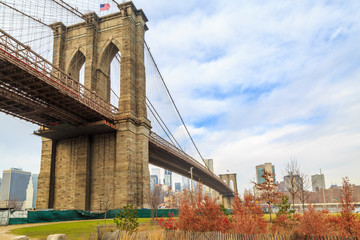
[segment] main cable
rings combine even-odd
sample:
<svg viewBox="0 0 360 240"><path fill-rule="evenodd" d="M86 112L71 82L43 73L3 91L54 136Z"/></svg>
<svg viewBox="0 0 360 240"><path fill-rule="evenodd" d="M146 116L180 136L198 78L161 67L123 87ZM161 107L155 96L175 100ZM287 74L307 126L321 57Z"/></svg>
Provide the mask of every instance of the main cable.
<svg viewBox="0 0 360 240"><path fill-rule="evenodd" d="M162 76L158 67L146 42L145 40L144 42L146 47L158 73L162 81L167 92L174 107L185 129L195 148L197 152L207 168L210 170L209 167L202 156L195 143L182 117L181 116L179 111L172 97Z"/></svg>

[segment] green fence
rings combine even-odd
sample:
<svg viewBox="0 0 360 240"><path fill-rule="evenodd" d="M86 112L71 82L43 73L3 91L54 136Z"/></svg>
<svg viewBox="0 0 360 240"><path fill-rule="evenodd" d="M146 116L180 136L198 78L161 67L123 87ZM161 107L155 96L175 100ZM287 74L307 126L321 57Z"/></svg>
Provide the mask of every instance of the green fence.
<svg viewBox="0 0 360 240"><path fill-rule="evenodd" d="M60 211L50 210L48 211L28 211L27 218L10 218L9 225L17 224L30 223L52 222L65 221L79 220L100 219L105 219L105 213L96 213L79 210L66 210ZM174 216L178 216L178 209L157 209L155 215L155 216L160 217L167 217L171 212ZM136 209L138 213L137 214L137 218L151 218L151 209ZM106 212L106 218L110 219L120 214L119 208L115 210L110 210Z"/></svg>

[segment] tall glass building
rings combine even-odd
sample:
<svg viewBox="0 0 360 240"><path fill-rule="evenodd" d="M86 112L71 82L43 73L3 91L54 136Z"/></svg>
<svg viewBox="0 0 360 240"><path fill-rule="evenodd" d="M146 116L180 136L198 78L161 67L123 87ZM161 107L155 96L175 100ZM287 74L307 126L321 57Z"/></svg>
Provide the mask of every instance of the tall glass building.
<svg viewBox="0 0 360 240"><path fill-rule="evenodd" d="M256 171L257 183L261 184L265 182L265 180L262 176L264 173L264 171L270 172L273 176L273 183L277 182L276 181L275 176L275 166L270 163L266 163L264 164L263 164L256 166Z"/></svg>
<svg viewBox="0 0 360 240"><path fill-rule="evenodd" d="M172 172L168 170L165 169L164 180L164 184L170 187L172 186Z"/></svg>
<svg viewBox="0 0 360 240"><path fill-rule="evenodd" d="M23 209L32 209L36 208L36 202L37 190L38 174L32 174L26 190L26 199L23 205Z"/></svg>
<svg viewBox="0 0 360 240"><path fill-rule="evenodd" d="M3 201L13 200L18 201L25 201L26 197L26 190L28 186L31 175L31 173L30 172L22 171L22 169L15 168L11 168L11 169L3 171L3 175L2 179L1 190L0 200Z"/></svg>

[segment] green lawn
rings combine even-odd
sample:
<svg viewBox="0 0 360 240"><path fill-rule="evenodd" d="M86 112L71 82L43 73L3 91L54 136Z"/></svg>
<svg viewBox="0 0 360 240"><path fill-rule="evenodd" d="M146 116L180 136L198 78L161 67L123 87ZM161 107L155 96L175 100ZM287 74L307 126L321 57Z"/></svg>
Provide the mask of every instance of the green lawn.
<svg viewBox="0 0 360 240"><path fill-rule="evenodd" d="M43 239L47 239L48 235L59 233L66 234L66 239L74 240L81 239L89 239L90 234L96 232L96 225L104 225L104 220L89 220L85 221L72 222L74 221L58 223L50 223L49 225L45 225L19 228L11 230L11 233L15 235L25 235L31 238ZM138 219L141 228L149 224L151 219L147 218ZM106 224L112 224L114 223L112 219L108 219L110 220L106 220Z"/></svg>

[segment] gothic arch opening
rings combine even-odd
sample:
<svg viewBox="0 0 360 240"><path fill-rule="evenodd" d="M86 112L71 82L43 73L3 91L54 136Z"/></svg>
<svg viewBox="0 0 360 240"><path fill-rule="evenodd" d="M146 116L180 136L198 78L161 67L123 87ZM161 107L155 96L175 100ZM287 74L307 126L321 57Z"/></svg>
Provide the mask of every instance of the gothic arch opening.
<svg viewBox="0 0 360 240"><path fill-rule="evenodd" d="M85 57L83 53L82 53L79 49L73 56L69 64L68 69L67 71L70 76L71 77L76 81L82 83L80 84L84 84L84 69Z"/></svg>
<svg viewBox="0 0 360 240"><path fill-rule="evenodd" d="M100 59L99 65L99 69L103 78L98 78L102 81L104 81L108 87L108 99L113 105L117 106L119 101L120 93L120 87L121 79L120 81L121 71L121 55L119 49L113 42L109 42L105 48Z"/></svg>
<svg viewBox="0 0 360 240"><path fill-rule="evenodd" d="M234 181L231 179L229 183L230 188L234 191L236 190L234 188L235 184L234 186Z"/></svg>

